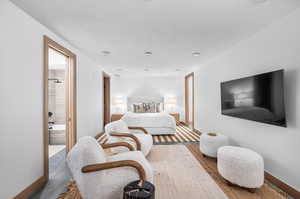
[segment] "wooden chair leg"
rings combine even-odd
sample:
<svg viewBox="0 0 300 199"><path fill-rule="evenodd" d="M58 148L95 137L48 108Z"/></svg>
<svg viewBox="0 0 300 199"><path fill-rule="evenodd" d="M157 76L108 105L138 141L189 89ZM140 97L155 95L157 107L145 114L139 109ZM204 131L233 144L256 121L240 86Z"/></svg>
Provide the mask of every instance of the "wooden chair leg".
<svg viewBox="0 0 300 199"><path fill-rule="evenodd" d="M250 188L240 187L246 190L251 193L255 193L257 189L255 188ZM240 186L236 185L225 179L227 185L230 186L238 186L238 187Z"/></svg>
<svg viewBox="0 0 300 199"><path fill-rule="evenodd" d="M247 191L251 193L255 193L256 192L256 188L246 188Z"/></svg>
<svg viewBox="0 0 300 199"><path fill-rule="evenodd" d="M234 186L234 184L227 180L225 180L227 185L230 186Z"/></svg>

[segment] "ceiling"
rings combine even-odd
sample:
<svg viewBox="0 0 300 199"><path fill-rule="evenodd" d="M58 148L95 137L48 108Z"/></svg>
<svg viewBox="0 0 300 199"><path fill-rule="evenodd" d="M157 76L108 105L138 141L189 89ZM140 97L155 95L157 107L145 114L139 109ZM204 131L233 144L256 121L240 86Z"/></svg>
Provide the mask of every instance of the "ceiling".
<svg viewBox="0 0 300 199"><path fill-rule="evenodd" d="M248 37L277 19L290 13L300 5L300 0L62 0L10 0L16 5L66 40L81 50L94 60L109 73L124 75L173 75L184 74L197 67L241 40ZM200 52L200 56L193 56L192 52ZM148 51L152 52L152 55L144 55ZM109 51L109 55L102 52Z"/></svg>

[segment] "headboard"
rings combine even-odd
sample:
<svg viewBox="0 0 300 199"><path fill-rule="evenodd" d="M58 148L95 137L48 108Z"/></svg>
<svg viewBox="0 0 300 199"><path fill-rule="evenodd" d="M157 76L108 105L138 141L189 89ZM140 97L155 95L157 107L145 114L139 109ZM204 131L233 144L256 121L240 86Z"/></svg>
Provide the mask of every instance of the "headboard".
<svg viewBox="0 0 300 199"><path fill-rule="evenodd" d="M132 104L137 103L149 103L153 102L158 103L162 103L163 107L164 110L164 97L128 97L127 100L127 111L131 111Z"/></svg>

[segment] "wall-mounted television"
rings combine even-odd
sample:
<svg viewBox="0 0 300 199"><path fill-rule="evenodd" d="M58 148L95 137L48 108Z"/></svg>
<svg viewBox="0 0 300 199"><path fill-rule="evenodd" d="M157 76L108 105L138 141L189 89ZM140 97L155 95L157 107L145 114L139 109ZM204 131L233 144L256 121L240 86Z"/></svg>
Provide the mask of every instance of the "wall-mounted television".
<svg viewBox="0 0 300 199"><path fill-rule="evenodd" d="M284 70L279 70L252 76L238 79L224 82L221 83L221 92L222 114L224 115L250 120L279 126L286 127L285 105L284 100Z"/></svg>

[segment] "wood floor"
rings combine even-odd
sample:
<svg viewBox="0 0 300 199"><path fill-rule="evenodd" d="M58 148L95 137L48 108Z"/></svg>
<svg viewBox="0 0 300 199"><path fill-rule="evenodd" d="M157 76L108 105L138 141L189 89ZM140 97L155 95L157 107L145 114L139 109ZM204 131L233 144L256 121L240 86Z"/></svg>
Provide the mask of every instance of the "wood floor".
<svg viewBox="0 0 300 199"><path fill-rule="evenodd" d="M233 186L228 186L222 177L218 174L217 167L217 163L216 159L205 157L203 157L203 156L199 149L199 145L197 144L187 144L186 146L202 166L209 174L215 181L223 191L228 197L230 199L286 199L287 197L286 193L285 193L278 189L274 187L267 182L259 189L254 193L251 193L241 188Z"/></svg>

